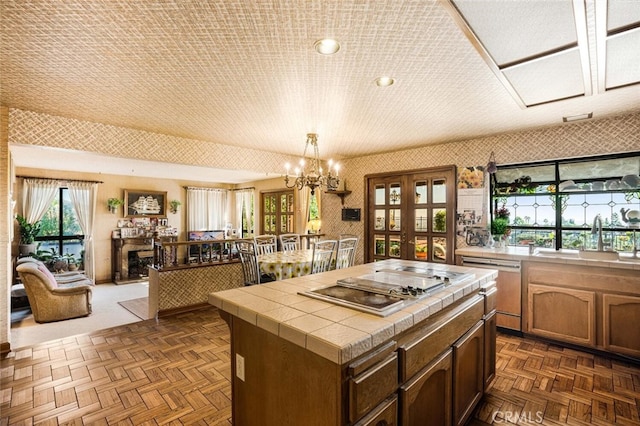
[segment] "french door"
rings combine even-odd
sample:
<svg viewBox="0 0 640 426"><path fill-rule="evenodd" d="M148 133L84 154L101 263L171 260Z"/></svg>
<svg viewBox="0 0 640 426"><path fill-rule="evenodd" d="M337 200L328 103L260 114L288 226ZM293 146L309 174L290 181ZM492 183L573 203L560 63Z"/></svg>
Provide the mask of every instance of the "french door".
<svg viewBox="0 0 640 426"><path fill-rule="evenodd" d="M260 234L273 234L278 235L286 233L292 233L294 230L295 218L294 193L292 189L287 191L267 192L261 194L261 223Z"/></svg>
<svg viewBox="0 0 640 426"><path fill-rule="evenodd" d="M366 198L367 212L365 217L366 239L366 262L393 258L454 264L455 233L456 167L452 166L366 176Z"/></svg>

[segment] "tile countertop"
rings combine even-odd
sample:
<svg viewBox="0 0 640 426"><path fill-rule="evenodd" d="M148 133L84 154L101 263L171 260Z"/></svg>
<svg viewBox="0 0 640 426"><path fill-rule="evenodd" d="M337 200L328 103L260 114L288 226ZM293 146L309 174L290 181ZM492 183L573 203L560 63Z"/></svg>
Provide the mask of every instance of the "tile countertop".
<svg viewBox="0 0 640 426"><path fill-rule="evenodd" d="M498 249L479 247L472 247L458 248L455 252L456 256L466 256L499 259L569 264L610 268L640 270L640 257L633 257L631 253L621 253L618 260L606 260L584 259L579 257L577 250L562 249L558 251L551 249L536 249L536 253L530 256L528 247L520 247L508 246L510 247Z"/></svg>
<svg viewBox="0 0 640 426"><path fill-rule="evenodd" d="M258 285L211 293L208 298L209 303L232 315L294 343L338 364L343 364L365 353L453 303L466 295L477 290L483 285L496 279L498 271L449 265L407 261L393 259L337 270ZM298 292L331 286L339 279L370 274L382 268L391 268L400 265L410 265L473 274L474 278L453 284L429 297L420 300L386 317L370 314L298 294Z"/></svg>

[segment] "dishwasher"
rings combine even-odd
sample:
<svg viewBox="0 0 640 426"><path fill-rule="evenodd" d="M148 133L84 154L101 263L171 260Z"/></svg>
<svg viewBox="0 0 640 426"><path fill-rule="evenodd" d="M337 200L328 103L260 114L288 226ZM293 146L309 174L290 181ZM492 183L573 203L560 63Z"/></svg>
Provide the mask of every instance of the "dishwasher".
<svg viewBox="0 0 640 426"><path fill-rule="evenodd" d="M521 265L520 261L502 259L462 256L462 266L477 268L492 269L500 271L496 280L497 295L496 298L496 320L497 326L501 328L521 332L521 326L522 304Z"/></svg>

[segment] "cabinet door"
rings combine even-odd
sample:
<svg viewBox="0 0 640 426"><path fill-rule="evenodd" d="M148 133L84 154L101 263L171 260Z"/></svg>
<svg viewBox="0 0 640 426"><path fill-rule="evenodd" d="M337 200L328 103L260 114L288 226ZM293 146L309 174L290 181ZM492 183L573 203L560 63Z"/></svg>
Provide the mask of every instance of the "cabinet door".
<svg viewBox="0 0 640 426"><path fill-rule="evenodd" d="M398 424L397 419L397 413L398 399L395 395L387 399L366 416L355 424L353 426L395 426Z"/></svg>
<svg viewBox="0 0 640 426"><path fill-rule="evenodd" d="M484 372L483 376L484 382L484 389L487 389L494 378L496 373L496 316L496 312L494 311L485 317L484 324Z"/></svg>
<svg viewBox="0 0 640 426"><path fill-rule="evenodd" d="M595 347L596 343L595 312L595 292L565 288L554 287L534 284L528 284L528 308L527 331L534 334L571 343Z"/></svg>
<svg viewBox="0 0 640 426"><path fill-rule="evenodd" d="M607 294L603 294L603 345L605 349L614 352L640 357L640 327L637 326L638 319L640 319L640 297L636 296Z"/></svg>
<svg viewBox="0 0 640 426"><path fill-rule="evenodd" d="M472 414L473 410L482 397L484 389L484 322L480 321L453 345L453 424L457 426L462 426Z"/></svg>
<svg viewBox="0 0 640 426"><path fill-rule="evenodd" d="M499 274L496 281L496 285L498 289L497 298L497 326L519 331L521 330L521 277L519 272L515 272L500 270Z"/></svg>
<svg viewBox="0 0 640 426"><path fill-rule="evenodd" d="M451 426L452 375L452 350L448 349L413 378L400 388L400 398L401 414L400 423L404 426Z"/></svg>

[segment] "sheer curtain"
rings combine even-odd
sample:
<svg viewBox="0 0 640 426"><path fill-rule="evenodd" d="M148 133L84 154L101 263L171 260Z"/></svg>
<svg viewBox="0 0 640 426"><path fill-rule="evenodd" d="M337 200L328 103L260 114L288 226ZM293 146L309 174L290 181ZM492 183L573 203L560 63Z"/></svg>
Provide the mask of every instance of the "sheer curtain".
<svg viewBox="0 0 640 426"><path fill-rule="evenodd" d="M298 191L298 197L300 209L300 215L297 220L298 224L297 229L301 229L303 233L307 233L309 229L309 214L311 199L310 188L305 186L303 189Z"/></svg>
<svg viewBox="0 0 640 426"><path fill-rule="evenodd" d="M245 189L243 190L239 190L235 192L235 196L236 222L235 227L238 231L238 236L245 239L245 235L242 234L242 224L243 220L242 213L244 208L244 218L247 224L249 233L251 230L251 205L254 195L254 190L250 189Z"/></svg>
<svg viewBox="0 0 640 426"><path fill-rule="evenodd" d="M28 223L33 223L41 219L49 208L53 200L58 195L58 189L60 185L59 181L44 179L37 179L25 178L23 186L23 216Z"/></svg>
<svg viewBox="0 0 640 426"><path fill-rule="evenodd" d="M98 188L97 183L89 182L68 182L69 195L73 205L77 218L79 224L85 237L84 240L84 268L86 276L91 280L95 279L94 245L93 232Z"/></svg>
<svg viewBox="0 0 640 426"><path fill-rule="evenodd" d="M223 189L207 188L195 188L189 187L187 190L187 231L208 230L213 230L224 229L227 222L227 203L228 191Z"/></svg>

